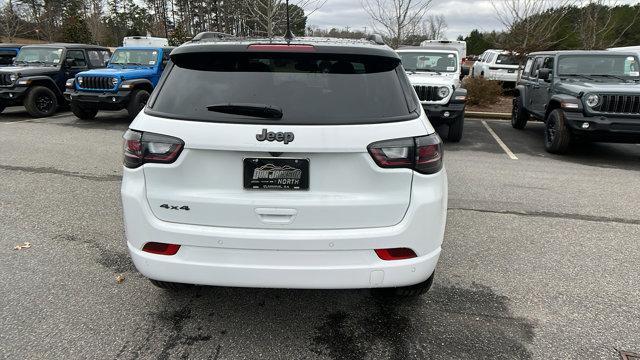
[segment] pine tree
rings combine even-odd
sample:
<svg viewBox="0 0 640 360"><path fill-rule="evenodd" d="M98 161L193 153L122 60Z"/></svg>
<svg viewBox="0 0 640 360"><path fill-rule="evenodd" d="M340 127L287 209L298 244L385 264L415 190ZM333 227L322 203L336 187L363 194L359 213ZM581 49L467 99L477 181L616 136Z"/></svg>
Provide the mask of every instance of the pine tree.
<svg viewBox="0 0 640 360"><path fill-rule="evenodd" d="M84 0L66 0L63 11L62 36L63 41L73 43L91 43L92 37L86 22L86 16Z"/></svg>

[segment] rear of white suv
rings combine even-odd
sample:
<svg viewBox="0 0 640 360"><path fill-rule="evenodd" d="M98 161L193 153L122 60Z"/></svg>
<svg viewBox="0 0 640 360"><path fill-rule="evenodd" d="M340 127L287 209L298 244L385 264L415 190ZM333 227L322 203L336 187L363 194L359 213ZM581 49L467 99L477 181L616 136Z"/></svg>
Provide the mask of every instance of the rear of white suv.
<svg viewBox="0 0 640 360"><path fill-rule="evenodd" d="M446 219L447 182L441 141L429 123L395 53L388 47L367 42L318 41L304 38L289 43L250 41L205 42L183 45L172 52L172 61L146 108L134 121L125 135L122 195L128 249L138 270L160 287L176 289L183 284L253 287L336 289L341 288L387 288L399 294L417 295L429 289L441 248Z"/></svg>

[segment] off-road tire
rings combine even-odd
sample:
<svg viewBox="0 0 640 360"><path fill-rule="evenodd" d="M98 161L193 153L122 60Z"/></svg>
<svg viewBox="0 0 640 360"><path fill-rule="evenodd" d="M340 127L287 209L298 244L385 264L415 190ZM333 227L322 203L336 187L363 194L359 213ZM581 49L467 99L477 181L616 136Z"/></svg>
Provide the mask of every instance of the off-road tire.
<svg viewBox="0 0 640 360"><path fill-rule="evenodd" d="M544 140L545 144L545 148L547 152L557 154L562 154L567 152L571 143L571 133L569 127L567 126L565 114L561 109L554 109L547 117L545 124Z"/></svg>
<svg viewBox="0 0 640 360"><path fill-rule="evenodd" d="M518 96L513 99L513 103L511 120L511 124L513 128L518 129L524 129L527 123L530 118L530 115L523 105L523 101L521 96Z"/></svg>
<svg viewBox="0 0 640 360"><path fill-rule="evenodd" d="M56 94L50 89L44 86L34 86L28 93L24 102L25 107L30 116L37 118L52 116L56 112L58 105L58 99Z"/></svg>
<svg viewBox="0 0 640 360"><path fill-rule="evenodd" d="M133 91L130 97L130 101L127 107L128 116L132 121L136 117L139 112L143 109L147 102L151 94L147 91L142 89L138 89Z"/></svg>
<svg viewBox="0 0 640 360"><path fill-rule="evenodd" d="M462 113L459 118L458 118L449 124L449 128L447 136L447 141L456 143L460 141L462 137L464 125L464 113Z"/></svg>
<svg viewBox="0 0 640 360"><path fill-rule="evenodd" d="M411 298L420 296L428 292L431 287L433 283L435 272L429 278L422 282L414 285L402 287L388 288L376 288L370 290L373 296L381 298Z"/></svg>
<svg viewBox="0 0 640 360"><path fill-rule="evenodd" d="M72 113L78 118L82 120L93 120L96 116L98 112L98 108L94 106L85 106L72 102L70 106Z"/></svg>
<svg viewBox="0 0 640 360"><path fill-rule="evenodd" d="M171 291L175 291L187 289L191 287L192 287L192 285L180 283L168 282L161 281L150 279L148 280L155 286L161 289Z"/></svg>

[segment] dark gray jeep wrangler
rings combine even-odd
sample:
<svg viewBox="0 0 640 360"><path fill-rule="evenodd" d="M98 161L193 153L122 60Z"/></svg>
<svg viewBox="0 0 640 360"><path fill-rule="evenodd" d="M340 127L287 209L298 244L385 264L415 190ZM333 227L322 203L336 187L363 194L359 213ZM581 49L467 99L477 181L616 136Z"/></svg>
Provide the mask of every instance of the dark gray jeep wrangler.
<svg viewBox="0 0 640 360"><path fill-rule="evenodd" d="M544 140L546 151L553 153L565 153L574 141L583 141L640 143L640 66L637 54L633 53L605 51L557 51L533 53L528 56L525 67L516 87L516 93L513 101L512 126L517 129L523 129L530 118L545 122Z"/></svg>

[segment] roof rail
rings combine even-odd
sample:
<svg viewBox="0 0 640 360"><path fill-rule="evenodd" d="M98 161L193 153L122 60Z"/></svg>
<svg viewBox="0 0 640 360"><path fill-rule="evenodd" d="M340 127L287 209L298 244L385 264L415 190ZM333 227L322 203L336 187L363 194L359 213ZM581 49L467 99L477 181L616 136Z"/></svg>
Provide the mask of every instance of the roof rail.
<svg viewBox="0 0 640 360"><path fill-rule="evenodd" d="M222 39L235 37L235 35L219 32L201 32L194 36L191 41L195 42L208 39Z"/></svg>
<svg viewBox="0 0 640 360"><path fill-rule="evenodd" d="M367 40L372 42L378 45L386 45L383 38L380 34L375 33L370 35L367 38Z"/></svg>

